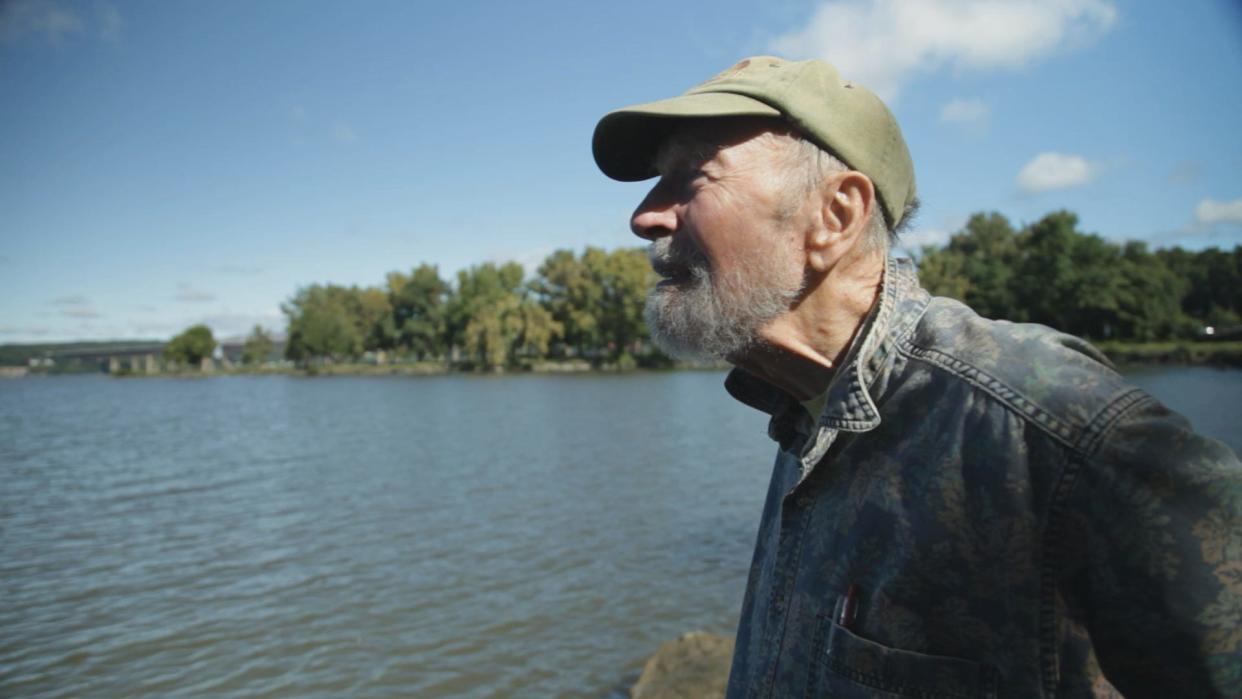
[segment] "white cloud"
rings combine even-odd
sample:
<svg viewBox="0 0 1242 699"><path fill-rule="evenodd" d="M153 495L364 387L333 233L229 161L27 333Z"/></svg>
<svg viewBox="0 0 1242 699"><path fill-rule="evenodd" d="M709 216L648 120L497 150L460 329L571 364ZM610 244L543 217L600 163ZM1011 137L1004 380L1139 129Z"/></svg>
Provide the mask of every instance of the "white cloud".
<svg viewBox="0 0 1242 699"><path fill-rule="evenodd" d="M178 291L175 297L176 301L194 303L210 302L216 300L216 296L211 293L196 289L185 283L178 283L177 287Z"/></svg>
<svg viewBox="0 0 1242 699"><path fill-rule="evenodd" d="M1099 171L1099 166L1080 156L1053 152L1046 152L1038 155L1021 169L1016 179L1018 187L1025 193L1035 193L1084 185L1090 182Z"/></svg>
<svg viewBox="0 0 1242 699"><path fill-rule="evenodd" d="M945 104L941 109L940 118L942 122L962 124L980 124L988 119L990 111L986 103L979 99L966 99L956 98Z"/></svg>
<svg viewBox="0 0 1242 699"><path fill-rule="evenodd" d="M51 0L12 0L0 4L0 40L7 44L15 43L27 36L40 36L53 46L60 46L69 35L84 33L87 24L80 15Z"/></svg>
<svg viewBox="0 0 1242 699"><path fill-rule="evenodd" d="M886 100L894 99L913 76L944 70L977 70L1014 69L1108 30L1116 20L1116 8L1110 0L831 0L821 5L805 28L773 39L771 49L789 57L823 59L835 65L844 77L861 82Z"/></svg>
<svg viewBox="0 0 1242 699"><path fill-rule="evenodd" d="M214 336L219 340L226 338L243 338L249 335L255 325L260 325L266 328L283 330L285 326L285 317L277 308L261 313L249 313L225 312L199 318L194 322L205 324L212 328ZM182 327L188 327L191 323Z"/></svg>
<svg viewBox="0 0 1242 699"><path fill-rule="evenodd" d="M916 255L925 246L941 247L948 243L952 233L947 229L923 229L919 228L902 234L899 239L899 245L912 255Z"/></svg>
<svg viewBox="0 0 1242 699"><path fill-rule="evenodd" d="M1204 225L1212 225L1220 223L1229 223L1242 224L1242 198L1231 201L1221 202L1210 199L1205 199L1199 202L1195 209L1195 219L1197 223Z"/></svg>
<svg viewBox="0 0 1242 699"><path fill-rule="evenodd" d="M63 306L89 306L89 301L84 295L78 294L74 294L55 298L50 302L54 305Z"/></svg>
<svg viewBox="0 0 1242 699"><path fill-rule="evenodd" d="M924 246L939 248L948 244L953 234L962 230L968 220L965 215L947 212L940 215L937 221L926 227L916 225L913 229L900 235L899 244L911 257L917 258Z"/></svg>
<svg viewBox="0 0 1242 699"><path fill-rule="evenodd" d="M160 317L138 316L129 318L123 334L133 337L171 337L184 331L194 325L201 324L209 326L217 340L247 337L255 325L261 325L266 328L283 331L285 324L285 317L278 308L273 308L257 313L233 312L227 309L217 313L174 315Z"/></svg>
<svg viewBox="0 0 1242 699"><path fill-rule="evenodd" d="M72 318L83 319L92 319L101 317L101 313L94 309L88 306L72 306L62 310L61 315Z"/></svg>

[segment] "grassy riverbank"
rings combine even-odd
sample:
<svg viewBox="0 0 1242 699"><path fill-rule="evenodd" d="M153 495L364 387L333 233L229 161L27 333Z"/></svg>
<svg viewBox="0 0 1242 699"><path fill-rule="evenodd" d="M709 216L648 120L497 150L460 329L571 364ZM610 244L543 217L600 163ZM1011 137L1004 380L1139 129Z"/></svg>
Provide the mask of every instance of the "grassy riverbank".
<svg viewBox="0 0 1242 699"><path fill-rule="evenodd" d="M1115 363L1120 365L1151 364L1213 365L1242 368L1242 342L1203 342L1172 341L1168 342L1099 342L1094 344Z"/></svg>
<svg viewBox="0 0 1242 699"><path fill-rule="evenodd" d="M593 363L583 359L532 359L501 372L492 372L467 364L452 364L441 361L423 361L380 363L370 362L326 362L297 367L288 362L258 366L246 365L220 366L208 371L184 368L147 373L132 371L127 365L112 374L118 377L191 377L253 375L329 376L427 376L476 373L522 373L555 374L596 372L614 373L635 370L725 370L729 366L723 362L712 364L691 364L676 362L638 362L626 356L619 361ZM1101 341L1094 344L1119 366L1153 365L1209 365L1242 369L1242 342L1200 342L1184 341L1150 342ZM54 373L94 373L99 371L98 364L88 366L28 367L17 366L5 367L0 376L7 378Z"/></svg>

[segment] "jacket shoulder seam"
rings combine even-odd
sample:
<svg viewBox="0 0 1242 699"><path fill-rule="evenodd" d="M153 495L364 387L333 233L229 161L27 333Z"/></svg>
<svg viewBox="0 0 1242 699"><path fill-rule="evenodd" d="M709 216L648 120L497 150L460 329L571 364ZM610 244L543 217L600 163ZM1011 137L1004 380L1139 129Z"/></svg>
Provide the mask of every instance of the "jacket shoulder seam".
<svg viewBox="0 0 1242 699"><path fill-rule="evenodd" d="M1074 448L1079 453L1085 455L1094 454L1112 428L1124 415L1137 406L1156 400L1140 388L1134 387L1109 403L1087 426Z"/></svg>
<svg viewBox="0 0 1242 699"><path fill-rule="evenodd" d="M970 363L943 352L910 343L908 348L902 348L902 353L916 359L920 359L945 370L988 394L1017 413L1027 418L1031 424L1050 436L1067 448L1076 451L1076 443L1083 440L1075 438L1075 431L1070 425L1031 401L999 379Z"/></svg>

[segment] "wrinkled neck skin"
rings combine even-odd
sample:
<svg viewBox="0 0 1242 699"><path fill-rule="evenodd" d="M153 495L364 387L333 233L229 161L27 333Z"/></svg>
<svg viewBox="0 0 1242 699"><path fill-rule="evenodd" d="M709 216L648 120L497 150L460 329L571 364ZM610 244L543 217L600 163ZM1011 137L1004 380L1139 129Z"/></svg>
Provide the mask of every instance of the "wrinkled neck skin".
<svg viewBox="0 0 1242 699"><path fill-rule="evenodd" d="M825 393L837 367L844 358L863 323L879 297L883 276L885 252L864 252L856 245L827 272L808 280L808 289L792 309L763 327L760 332L761 341L741 356L728 358L730 362L778 387L800 402Z"/></svg>

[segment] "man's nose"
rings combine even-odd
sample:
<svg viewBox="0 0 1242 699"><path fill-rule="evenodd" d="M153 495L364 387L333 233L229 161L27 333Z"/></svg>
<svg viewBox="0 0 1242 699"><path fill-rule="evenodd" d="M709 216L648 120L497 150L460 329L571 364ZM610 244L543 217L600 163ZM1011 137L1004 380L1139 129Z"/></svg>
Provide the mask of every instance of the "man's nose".
<svg viewBox="0 0 1242 699"><path fill-rule="evenodd" d="M630 223L632 232L639 237L651 241L674 234L677 227L677 202L666 194L662 186L658 183L647 195L632 214Z"/></svg>

